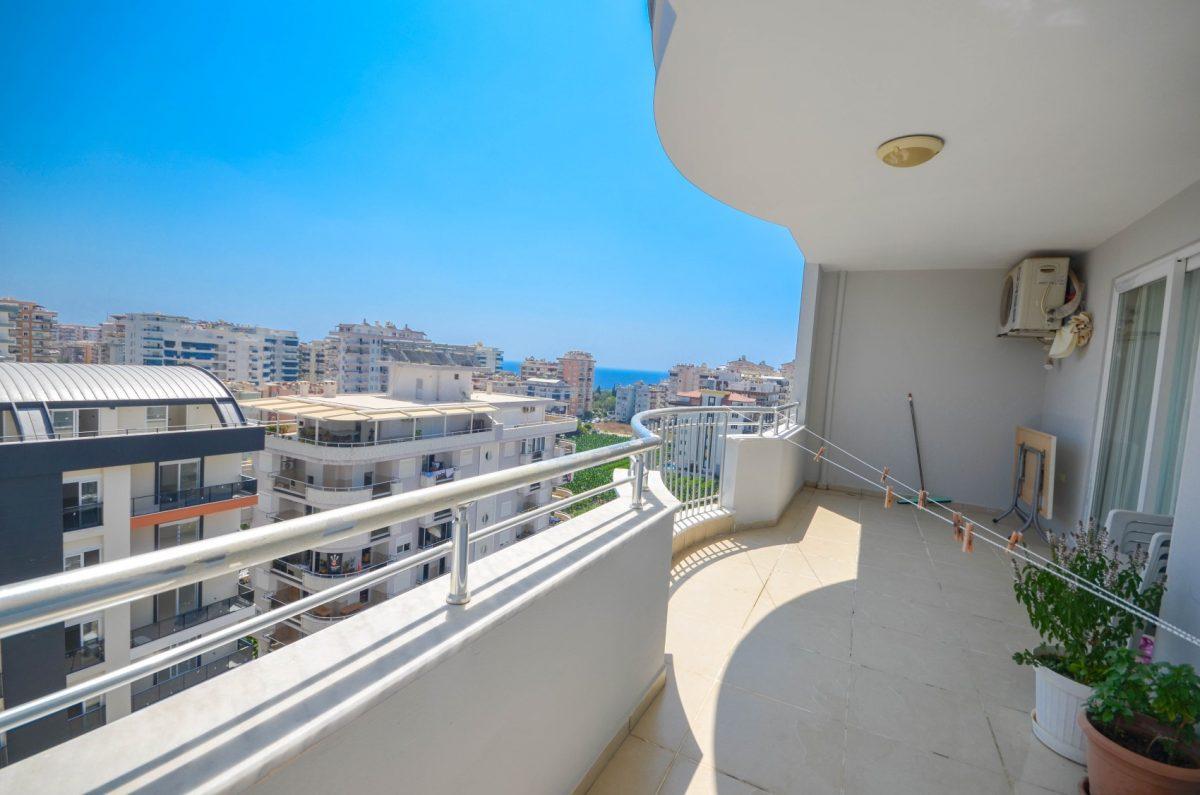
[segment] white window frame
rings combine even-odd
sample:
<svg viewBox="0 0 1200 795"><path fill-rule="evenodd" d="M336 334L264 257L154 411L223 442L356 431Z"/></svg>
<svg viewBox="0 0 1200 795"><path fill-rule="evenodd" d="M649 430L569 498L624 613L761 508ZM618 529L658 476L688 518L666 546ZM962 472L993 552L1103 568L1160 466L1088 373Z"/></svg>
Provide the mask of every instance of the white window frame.
<svg viewBox="0 0 1200 795"><path fill-rule="evenodd" d="M160 429L164 430L168 428L169 419L169 409L167 405L164 404L160 405L154 405L146 406L145 419L147 430ZM162 418L151 418L151 410L162 410Z"/></svg>
<svg viewBox="0 0 1200 795"><path fill-rule="evenodd" d="M1170 395L1176 373L1167 364L1175 360L1180 335L1184 279L1187 272L1200 269L1200 243L1196 243L1174 253L1138 267L1114 279L1109 305L1107 329L1099 396L1094 417L1093 430L1087 486L1083 510L1089 514L1093 509L1096 493L1096 482L1108 404L1108 394L1116 332L1118 305L1123 294L1161 279L1166 279L1161 334L1147 428L1147 442L1141 469L1142 474L1136 511L1150 511L1153 494L1150 487L1161 478L1164 461L1162 454L1167 429L1166 411L1160 411L1164 396ZM1200 367L1196 367L1192 397L1200 396ZM1096 516L1096 523L1103 524L1108 518Z"/></svg>
<svg viewBox="0 0 1200 795"><path fill-rule="evenodd" d="M59 436L72 438L78 436L78 411L73 409L49 408L51 432L57 437ZM54 421L55 414L66 414L71 416L71 422L69 431L64 430L61 434Z"/></svg>
<svg viewBox="0 0 1200 795"><path fill-rule="evenodd" d="M89 546L69 552L64 552L63 559L63 570L65 571L83 568L103 562L102 550L100 546ZM79 565L70 570L67 565L67 560L71 558L79 558ZM95 552L97 560L89 564L86 560L87 553Z"/></svg>
<svg viewBox="0 0 1200 795"><path fill-rule="evenodd" d="M77 504L81 507L87 505L98 505L103 503L103 480L101 476L97 474L95 475L88 475L64 477L63 482L64 486L73 484L80 485L84 483L93 482L96 484L96 498L94 502L84 502L82 498L82 489L79 490L79 499Z"/></svg>

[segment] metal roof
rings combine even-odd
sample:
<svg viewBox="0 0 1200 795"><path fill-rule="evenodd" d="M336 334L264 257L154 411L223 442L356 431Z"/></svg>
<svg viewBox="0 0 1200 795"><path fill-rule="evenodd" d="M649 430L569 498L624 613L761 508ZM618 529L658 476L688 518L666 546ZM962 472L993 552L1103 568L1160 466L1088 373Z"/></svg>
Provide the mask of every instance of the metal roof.
<svg viewBox="0 0 1200 795"><path fill-rule="evenodd" d="M234 397L212 373L190 366L166 366L24 363L0 363L0 403L71 403L152 402L162 400L230 401Z"/></svg>

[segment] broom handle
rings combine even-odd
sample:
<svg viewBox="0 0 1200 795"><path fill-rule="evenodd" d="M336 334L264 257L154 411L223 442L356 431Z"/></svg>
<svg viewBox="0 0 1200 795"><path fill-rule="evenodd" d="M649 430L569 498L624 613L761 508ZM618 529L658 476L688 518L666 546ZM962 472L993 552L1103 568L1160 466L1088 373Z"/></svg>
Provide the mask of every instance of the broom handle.
<svg viewBox="0 0 1200 795"><path fill-rule="evenodd" d="M908 393L907 398L909 406L918 466L920 487L921 491L925 491L925 484L923 472L923 468L916 421L914 403L912 393Z"/></svg>

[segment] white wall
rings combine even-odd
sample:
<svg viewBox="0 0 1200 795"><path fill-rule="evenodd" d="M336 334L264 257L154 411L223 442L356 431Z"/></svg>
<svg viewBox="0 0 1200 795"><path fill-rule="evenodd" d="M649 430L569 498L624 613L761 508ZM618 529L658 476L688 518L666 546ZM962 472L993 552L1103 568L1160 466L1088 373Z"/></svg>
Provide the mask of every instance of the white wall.
<svg viewBox="0 0 1200 795"><path fill-rule="evenodd" d="M775 524L804 482L804 463L807 453L787 440L792 439L807 446L803 432L797 427L780 436L730 436L726 443L722 467L723 479L723 507L733 511L737 528L771 525Z"/></svg>
<svg viewBox="0 0 1200 795"><path fill-rule="evenodd" d="M960 501L992 507L1007 504L1011 493L1012 449L1016 425L1038 425L1045 372L1042 368L1043 348L1031 341L995 337L1003 270L994 270L846 271L840 330L832 353L839 274L823 272L817 301L821 315L814 330L813 378L810 384L808 416L811 427L866 460L887 467L900 479L916 486L917 468L906 393L914 393L927 488ZM831 484L857 488L866 485L826 465L825 474ZM831 396L827 391L829 379L834 380Z"/></svg>
<svg viewBox="0 0 1200 795"><path fill-rule="evenodd" d="M472 602L463 608L445 604L446 579L414 589L310 637L0 772L0 792L32 792L51 780L59 791L153 788L165 792L238 790L257 783L256 792L373 792L397 789L425 793L569 793L619 733L663 671L673 513L650 496L647 508L630 512L625 501L615 501L495 553L470 566Z"/></svg>

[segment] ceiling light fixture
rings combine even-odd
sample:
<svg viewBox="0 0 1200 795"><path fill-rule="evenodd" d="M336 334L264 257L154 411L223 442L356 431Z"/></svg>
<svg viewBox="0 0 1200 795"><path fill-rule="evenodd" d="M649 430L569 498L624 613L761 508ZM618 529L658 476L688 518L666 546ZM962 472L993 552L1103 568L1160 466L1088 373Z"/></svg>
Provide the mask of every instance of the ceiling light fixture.
<svg viewBox="0 0 1200 795"><path fill-rule="evenodd" d="M920 165L930 160L944 148L944 140L938 136L926 135L909 135L887 140L877 148L877 156L884 164L899 168L908 168Z"/></svg>

